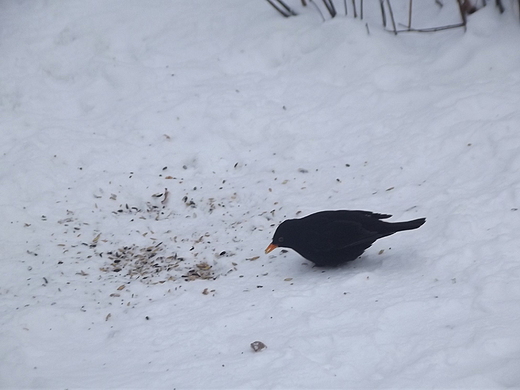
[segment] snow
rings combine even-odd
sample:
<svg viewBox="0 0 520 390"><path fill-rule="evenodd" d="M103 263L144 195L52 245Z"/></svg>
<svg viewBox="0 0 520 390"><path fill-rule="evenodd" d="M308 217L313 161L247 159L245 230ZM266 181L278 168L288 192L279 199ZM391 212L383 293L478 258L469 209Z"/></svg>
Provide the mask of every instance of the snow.
<svg viewBox="0 0 520 390"><path fill-rule="evenodd" d="M491 4L469 17L467 31L456 29L430 34L404 33L396 36L382 28L378 10L367 8L365 20L342 16L323 22L316 10L298 8L298 17L284 18L264 1L90 1L59 2L10 1L0 3L0 119L1 237L0 271L0 388L520 388L519 277L518 245L520 188L519 35L518 11L512 1L501 16ZM317 269L292 251L263 253L280 221L326 209L361 209L393 214L392 221L427 217L424 227L380 240L358 260L334 269ZM415 21L445 23L436 7ZM250 344L259 340L268 347L255 353Z"/></svg>

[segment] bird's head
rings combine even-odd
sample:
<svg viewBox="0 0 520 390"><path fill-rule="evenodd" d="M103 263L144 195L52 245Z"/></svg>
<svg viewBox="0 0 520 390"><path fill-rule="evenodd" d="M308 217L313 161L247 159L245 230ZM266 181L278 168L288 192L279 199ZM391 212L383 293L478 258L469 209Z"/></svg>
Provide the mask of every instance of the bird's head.
<svg viewBox="0 0 520 390"><path fill-rule="evenodd" d="M287 220L281 223L278 227L275 232L271 243L265 250L266 254L279 247L291 248L296 239L298 235L297 233L298 231L297 227L298 223L298 220L293 219L291 220Z"/></svg>

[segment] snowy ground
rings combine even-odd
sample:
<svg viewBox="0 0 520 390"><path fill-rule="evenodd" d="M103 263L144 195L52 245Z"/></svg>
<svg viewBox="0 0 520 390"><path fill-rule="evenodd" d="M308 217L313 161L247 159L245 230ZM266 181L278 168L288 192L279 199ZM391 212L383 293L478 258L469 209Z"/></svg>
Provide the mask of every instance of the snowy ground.
<svg viewBox="0 0 520 390"><path fill-rule="evenodd" d="M5 1L0 3L0 180L1 244L0 267L0 388L520 388L520 267L518 246L520 225L520 22L512 0L502 16L491 5L470 16L468 30L457 29L431 34L392 34L382 29L379 14L367 7L365 21L342 16L324 23L312 8L286 20L264 1L72 1L64 2ZM317 269L293 252L262 253L280 221L324 209L362 209L394 214L393 221L427 217L424 227L379 241L358 260L337 269ZM261 340L268 348L254 353L249 344ZM445 22L432 10L425 20Z"/></svg>

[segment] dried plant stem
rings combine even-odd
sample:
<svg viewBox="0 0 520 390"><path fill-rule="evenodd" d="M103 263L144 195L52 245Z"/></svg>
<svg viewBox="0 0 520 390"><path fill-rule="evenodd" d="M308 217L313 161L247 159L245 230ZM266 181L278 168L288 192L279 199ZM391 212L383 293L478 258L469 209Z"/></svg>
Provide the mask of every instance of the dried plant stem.
<svg viewBox="0 0 520 390"><path fill-rule="evenodd" d="M319 7L315 4L313 0L309 0L310 3L314 5L314 6L317 10L321 16L323 21L325 21L326 20L324 16Z"/></svg>
<svg viewBox="0 0 520 390"><path fill-rule="evenodd" d="M281 14L285 17L294 16L298 15L297 14L281 0L268 0L266 1ZM278 5L274 2L277 1Z"/></svg>
<svg viewBox="0 0 520 390"><path fill-rule="evenodd" d="M384 0L380 0L381 13L382 17L382 23L384 28L386 29L386 14L384 8Z"/></svg>
<svg viewBox="0 0 520 390"><path fill-rule="evenodd" d="M337 13L333 3L332 0L322 0L329 13L331 15L331 19L335 17Z"/></svg>
<svg viewBox="0 0 520 390"><path fill-rule="evenodd" d="M455 24L436 27L428 28L422 28L416 29L412 28L408 28L401 30L396 30L395 33L408 32L433 32L440 31L448 29L464 27L464 23L458 23L460 24Z"/></svg>
<svg viewBox="0 0 520 390"><path fill-rule="evenodd" d="M463 5L464 0L457 0L458 6L459 4L459 9L462 21L462 26L464 27L464 31L466 31L466 24L467 22L466 13L464 9L464 3Z"/></svg>
<svg viewBox="0 0 520 390"><path fill-rule="evenodd" d="M505 10L501 0L496 0L496 5L499 9L500 13L503 13L504 11Z"/></svg>
<svg viewBox="0 0 520 390"><path fill-rule="evenodd" d="M397 31L394 17L393 12L391 5L390 0L387 0L387 5L389 10L390 18L392 23L393 29L394 34L397 35L398 32Z"/></svg>
<svg viewBox="0 0 520 390"><path fill-rule="evenodd" d="M409 0L409 12L408 25L408 29L411 29L412 19L412 12L413 4L413 0Z"/></svg>

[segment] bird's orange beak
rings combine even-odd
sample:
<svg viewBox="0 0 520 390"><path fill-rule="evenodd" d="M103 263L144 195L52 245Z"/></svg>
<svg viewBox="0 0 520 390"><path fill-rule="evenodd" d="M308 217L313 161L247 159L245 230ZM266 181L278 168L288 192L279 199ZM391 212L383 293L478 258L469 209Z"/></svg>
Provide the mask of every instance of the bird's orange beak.
<svg viewBox="0 0 520 390"><path fill-rule="evenodd" d="M278 246L272 243L265 249L265 253L267 254L269 253L278 247Z"/></svg>

